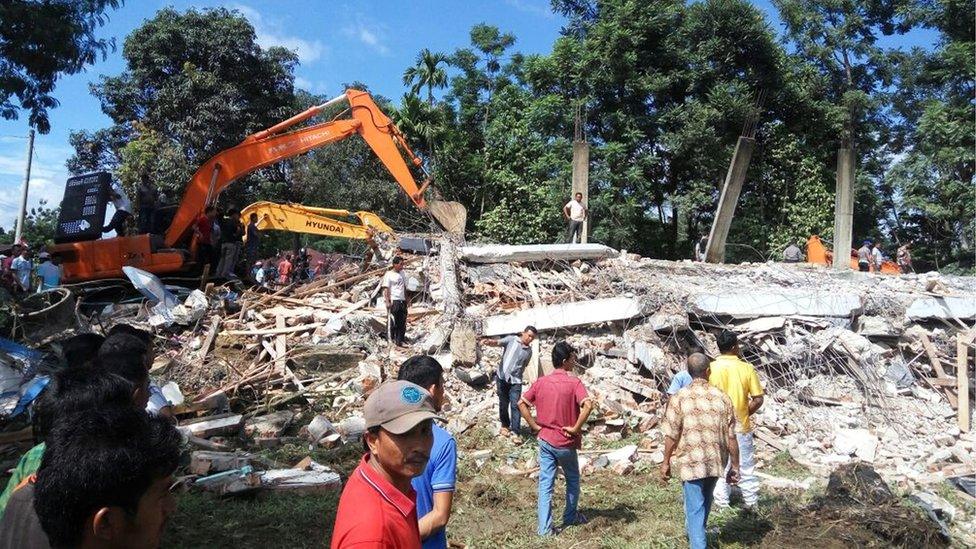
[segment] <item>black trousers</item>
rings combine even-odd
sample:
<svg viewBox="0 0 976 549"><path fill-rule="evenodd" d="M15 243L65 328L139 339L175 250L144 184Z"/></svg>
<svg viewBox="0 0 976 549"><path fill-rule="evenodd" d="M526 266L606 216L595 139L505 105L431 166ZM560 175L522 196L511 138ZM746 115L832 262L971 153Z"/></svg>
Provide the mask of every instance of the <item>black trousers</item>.
<svg viewBox="0 0 976 549"><path fill-rule="evenodd" d="M216 267L217 255L213 246L209 244L205 244L199 243L197 250L197 262L201 269L206 265L211 265L210 275L213 276L216 274Z"/></svg>
<svg viewBox="0 0 976 549"><path fill-rule="evenodd" d="M390 334L394 343L399 346L403 345L406 331L407 313L407 305L406 301L396 300L391 302L390 313Z"/></svg>
<svg viewBox="0 0 976 549"><path fill-rule="evenodd" d="M102 233L106 233L115 230L118 236L126 236L126 227L125 227L127 220L132 217L131 213L125 211L117 210L114 214L108 225L102 228Z"/></svg>
<svg viewBox="0 0 976 549"><path fill-rule="evenodd" d="M869 263L867 263L859 262L858 267L859 265L859 271L862 272L868 272L870 271L870 267Z"/></svg>
<svg viewBox="0 0 976 549"><path fill-rule="evenodd" d="M581 221L570 220L568 226L567 243L574 243L574 238L577 242L581 242L583 223L585 222Z"/></svg>

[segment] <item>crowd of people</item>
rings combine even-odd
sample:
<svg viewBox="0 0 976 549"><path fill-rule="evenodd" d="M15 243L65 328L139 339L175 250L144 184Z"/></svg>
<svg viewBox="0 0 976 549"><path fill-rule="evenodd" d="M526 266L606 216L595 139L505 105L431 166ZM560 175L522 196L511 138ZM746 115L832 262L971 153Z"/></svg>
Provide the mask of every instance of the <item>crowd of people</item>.
<svg viewBox="0 0 976 549"><path fill-rule="evenodd" d="M33 251L26 246L19 244L15 244L10 248L9 255L0 254L0 285L13 295L18 296L24 296L31 293L44 291L60 286L63 273L60 258L51 256L47 251L41 251L38 255L35 263Z"/></svg>

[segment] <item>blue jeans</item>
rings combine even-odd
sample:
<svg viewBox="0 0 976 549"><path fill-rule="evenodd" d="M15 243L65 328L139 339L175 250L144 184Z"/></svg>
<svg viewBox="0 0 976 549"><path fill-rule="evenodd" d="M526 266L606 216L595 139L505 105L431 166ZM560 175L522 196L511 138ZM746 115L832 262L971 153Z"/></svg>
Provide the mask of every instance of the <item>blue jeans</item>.
<svg viewBox="0 0 976 549"><path fill-rule="evenodd" d="M558 467L562 467L566 480L566 506L563 516L563 527L575 523L577 516L577 509L580 491L580 477L576 448L556 448L539 438L539 464L540 468L538 490L538 535L543 536L553 533L552 514L552 495Z"/></svg>
<svg viewBox="0 0 976 549"><path fill-rule="evenodd" d="M684 504L686 518L685 525L691 549L705 549L707 544L706 526L713 499L713 491L718 477L707 477L682 483Z"/></svg>
<svg viewBox="0 0 976 549"><path fill-rule="evenodd" d="M518 403L521 397L522 385L509 383L497 377L497 394L499 402L499 417L501 426L508 429L515 434L520 434L521 414L518 407Z"/></svg>

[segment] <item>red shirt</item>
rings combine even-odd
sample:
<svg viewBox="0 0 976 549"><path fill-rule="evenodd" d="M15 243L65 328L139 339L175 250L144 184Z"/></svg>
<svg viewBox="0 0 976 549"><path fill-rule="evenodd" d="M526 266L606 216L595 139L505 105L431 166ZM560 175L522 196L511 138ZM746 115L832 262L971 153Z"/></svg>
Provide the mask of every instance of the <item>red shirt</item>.
<svg viewBox="0 0 976 549"><path fill-rule="evenodd" d="M557 368L552 373L536 380L522 398L536 407L536 421L542 429L538 437L557 448L580 448L581 436L570 438L563 434L560 428L574 426L579 417L580 405L587 397L587 391L579 379L570 375L563 369Z"/></svg>
<svg viewBox="0 0 976 549"><path fill-rule="evenodd" d="M372 547L421 549L421 543L415 505L416 494L412 488L408 494L402 493L369 464L369 454L363 458L346 483L339 501L331 543L331 549L354 547Z"/></svg>
<svg viewBox="0 0 976 549"><path fill-rule="evenodd" d="M278 269L279 279L283 281L287 279L291 273L293 265L287 259L283 259L278 265Z"/></svg>
<svg viewBox="0 0 976 549"><path fill-rule="evenodd" d="M200 235L200 243L202 244L211 245L212 237L213 224L212 220L205 215L200 215L196 221L196 227Z"/></svg>

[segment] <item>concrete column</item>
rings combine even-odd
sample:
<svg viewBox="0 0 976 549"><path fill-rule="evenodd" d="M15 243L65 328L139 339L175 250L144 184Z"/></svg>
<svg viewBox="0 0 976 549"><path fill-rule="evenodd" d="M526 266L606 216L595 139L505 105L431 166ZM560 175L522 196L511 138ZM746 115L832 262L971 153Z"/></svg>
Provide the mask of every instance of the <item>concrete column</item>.
<svg viewBox="0 0 976 549"><path fill-rule="evenodd" d="M572 178L572 197L578 192L583 194L583 203L589 210L588 194L589 144L584 141L574 141L573 145ZM590 217L584 222L581 236L580 243L587 243L588 239L588 232Z"/></svg>
<svg viewBox="0 0 976 549"><path fill-rule="evenodd" d="M853 237L852 233L854 198L853 184L855 172L854 167L854 150L849 148L838 149L835 200L835 208L833 268L840 270L850 270L850 253Z"/></svg>
<svg viewBox="0 0 976 549"><path fill-rule="evenodd" d="M712 263L723 263L725 259L725 253L726 241L737 203L747 172L755 145L755 139L748 137L740 136L723 185L716 214L710 232L706 252L706 261Z"/></svg>

